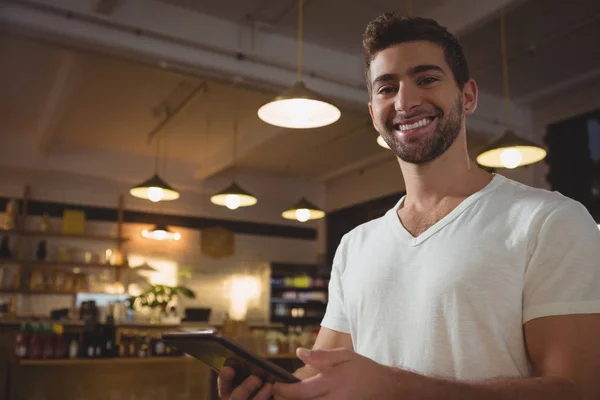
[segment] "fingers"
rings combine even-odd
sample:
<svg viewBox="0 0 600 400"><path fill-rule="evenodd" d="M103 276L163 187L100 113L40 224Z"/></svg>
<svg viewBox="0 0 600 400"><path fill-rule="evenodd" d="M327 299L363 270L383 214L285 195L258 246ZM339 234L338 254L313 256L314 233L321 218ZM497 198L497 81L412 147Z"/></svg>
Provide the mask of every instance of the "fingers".
<svg viewBox="0 0 600 400"><path fill-rule="evenodd" d="M222 397L222 399L235 400L246 400L251 398L253 394L259 390L263 384L261 379L256 376L251 376L246 378L243 382L232 391L229 397Z"/></svg>
<svg viewBox="0 0 600 400"><path fill-rule="evenodd" d="M231 392L233 389L233 381L235 374L234 368L229 367L224 367L219 374L217 381L217 386L218 392L220 399L229 399Z"/></svg>
<svg viewBox="0 0 600 400"><path fill-rule="evenodd" d="M316 399L326 395L329 391L329 380L322 375L318 375L297 383L289 384L276 383L273 390L276 396L289 400L297 400Z"/></svg>
<svg viewBox="0 0 600 400"><path fill-rule="evenodd" d="M269 400L272 398L273 394L273 386L271 383L267 383L256 393L252 399L255 400Z"/></svg>

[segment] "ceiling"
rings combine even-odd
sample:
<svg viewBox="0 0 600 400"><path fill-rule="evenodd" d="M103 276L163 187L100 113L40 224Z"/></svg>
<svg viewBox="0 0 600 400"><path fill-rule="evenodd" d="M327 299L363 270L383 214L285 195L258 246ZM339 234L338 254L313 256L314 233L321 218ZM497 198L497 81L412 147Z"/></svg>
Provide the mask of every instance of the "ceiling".
<svg viewBox="0 0 600 400"><path fill-rule="evenodd" d="M600 37L600 0L576 0L569 2L562 0L530 0L521 2L507 11L506 18L507 41L510 89L511 99L527 103L531 103L541 98L552 94L551 88L564 89L565 83L580 84L600 76L600 49L597 42ZM503 97L502 73L501 66L500 25L499 17L489 21L482 26L461 37L460 41L468 59L471 72L482 90Z"/></svg>
<svg viewBox="0 0 600 400"><path fill-rule="evenodd" d="M326 181L342 174L392 160L392 154L377 145L366 107L342 108L342 119L331 126L310 130L287 130L268 125L258 119L256 112L275 92L231 80L217 80L178 72L92 48L70 47L64 39L60 45L36 35L27 37L13 31L0 31L0 127L3 143L0 151L1 163L67 170L136 182L146 178L154 165L157 141L148 142L152 131L160 140L160 151L166 160L159 168L178 172L169 174L169 183L184 187L233 171L290 176L308 180ZM577 8L558 0L518 1L508 12L511 92L515 98L536 102L543 90L593 74L600 69L598 47L591 42L600 36L600 3L596 0L576 0ZM360 38L366 22L383 10L407 10L408 1L374 0L368 1L306 0L306 37L308 41L347 52L360 52ZM260 0L205 2L189 0L161 0L195 11L243 23L256 24L261 29L292 36L296 35L296 0ZM502 96L499 50L499 25L493 16L460 37L468 57L473 75L483 90ZM414 0L414 14L421 14L455 0ZM488 139L478 132L469 132L471 153L486 145ZM236 118L239 122L235 161L233 122Z"/></svg>
<svg viewBox="0 0 600 400"><path fill-rule="evenodd" d="M185 167L195 179L201 180L234 166L241 170L314 179L365 158L379 155L383 159L390 159L392 154L376 145L376 134L365 111L344 110L338 123L322 128L307 130L284 130L264 123L256 115L257 108L274 95L243 86L186 76L171 71L113 58L77 52L2 32L0 36L0 52L9 56L0 58L0 85L3 89L0 98L0 128L3 138L3 161L24 159L15 149L31 155L31 161L39 164L58 156L63 162L73 155L92 154L126 165L126 160L143 159L148 169L153 167L157 141L148 142L152 131L161 141L160 154L166 156L168 168ZM237 158L233 163L234 123L238 119ZM169 107L172 113L168 119L161 105ZM142 179L149 173L145 172L133 179Z"/></svg>
<svg viewBox="0 0 600 400"><path fill-rule="evenodd" d="M362 35L368 22L384 11L397 11L406 14L411 6L413 13L426 15L434 8L448 2L448 0L332 0L304 0L304 37L309 42L316 43L334 49L361 54L362 48ZM234 0L200 2L193 0L161 0L161 1L234 22L244 24L257 24L261 29L289 36L295 38L297 34L298 0L246 0L242 2Z"/></svg>

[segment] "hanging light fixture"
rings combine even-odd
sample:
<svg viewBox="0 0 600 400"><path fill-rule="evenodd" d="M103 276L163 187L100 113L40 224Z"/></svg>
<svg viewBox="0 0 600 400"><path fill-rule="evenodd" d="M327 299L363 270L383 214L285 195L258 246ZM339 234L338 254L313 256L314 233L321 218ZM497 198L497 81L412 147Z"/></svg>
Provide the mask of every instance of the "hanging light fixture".
<svg viewBox="0 0 600 400"><path fill-rule="evenodd" d="M318 219L325 217L325 212L306 199L304 196L298 202L291 207L282 212L282 217L288 219L293 220L297 220L301 222L305 222L309 220Z"/></svg>
<svg viewBox="0 0 600 400"><path fill-rule="evenodd" d="M257 198L252 195L248 192L240 187L235 181L235 166L237 154L238 119L239 115L237 101L236 102L236 119L234 120L233 133L233 158L232 162L233 174L233 182L229 186L211 197L211 202L217 205L224 206L232 210L234 210L240 207L244 207L251 206L257 203Z"/></svg>
<svg viewBox="0 0 600 400"><path fill-rule="evenodd" d="M257 203L257 199L242 188L234 181L231 185L211 197L211 202L218 205L227 207L232 210L242 207L251 206Z"/></svg>
<svg viewBox="0 0 600 400"><path fill-rule="evenodd" d="M507 129L503 136L479 154L476 161L483 166L495 168L507 168L512 169L517 167L535 163L545 158L546 154L546 150L532 141L528 140L517 135L511 128L511 116L509 90L506 36L505 13L503 8L500 16L501 32L502 68L505 99L506 117Z"/></svg>
<svg viewBox="0 0 600 400"><path fill-rule="evenodd" d="M152 230L142 229L141 235L145 238L161 241L168 240L173 240L177 241L181 239L181 234L177 232L174 232L169 229L166 224L156 224Z"/></svg>
<svg viewBox="0 0 600 400"><path fill-rule="evenodd" d="M130 194L135 197L149 200L153 202L166 201L178 199L181 195L177 191L167 184L158 174L159 141L157 138L157 147L155 159L155 173L151 178L141 183L130 189Z"/></svg>
<svg viewBox="0 0 600 400"><path fill-rule="evenodd" d="M380 134L377 138L377 144L382 147L386 149L390 150L390 149L389 145L385 141L381 135Z"/></svg>
<svg viewBox="0 0 600 400"><path fill-rule="evenodd" d="M276 97L273 100L259 108L258 113L259 118L265 122L280 127L302 129L322 127L336 122L340 118L341 114L339 109L308 88L306 86L302 80L302 47L303 25L303 0L298 0L298 75L297 82L289 89Z"/></svg>

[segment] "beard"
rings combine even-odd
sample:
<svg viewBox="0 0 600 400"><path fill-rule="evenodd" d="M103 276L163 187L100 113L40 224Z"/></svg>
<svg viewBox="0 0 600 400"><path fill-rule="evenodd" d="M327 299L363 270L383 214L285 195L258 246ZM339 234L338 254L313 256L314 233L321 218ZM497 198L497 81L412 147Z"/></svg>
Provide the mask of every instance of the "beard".
<svg viewBox="0 0 600 400"><path fill-rule="evenodd" d="M382 136L396 156L405 162L415 164L423 164L435 159L444 153L454 142L460 132L462 121L462 114L463 104L462 97L459 95L449 114L445 118L442 109L434 107L436 118L438 119L436 129L433 135L426 137L398 138L394 133L394 119L393 117L386 121L385 128Z"/></svg>

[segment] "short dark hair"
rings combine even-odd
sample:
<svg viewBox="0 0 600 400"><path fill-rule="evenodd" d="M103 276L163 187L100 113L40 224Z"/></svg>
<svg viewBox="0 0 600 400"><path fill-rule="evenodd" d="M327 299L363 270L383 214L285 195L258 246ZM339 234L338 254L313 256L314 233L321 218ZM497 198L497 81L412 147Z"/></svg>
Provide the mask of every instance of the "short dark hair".
<svg viewBox="0 0 600 400"><path fill-rule="evenodd" d="M438 24L435 20L426 18L401 16L393 12L386 12L375 19L368 24L363 36L363 43L365 62L365 76L370 95L371 91L370 66L373 59L379 52L393 45L404 42L424 40L439 44L443 49L446 61L450 67L457 84L461 90L470 77L466 58L458 41L446 28Z"/></svg>

